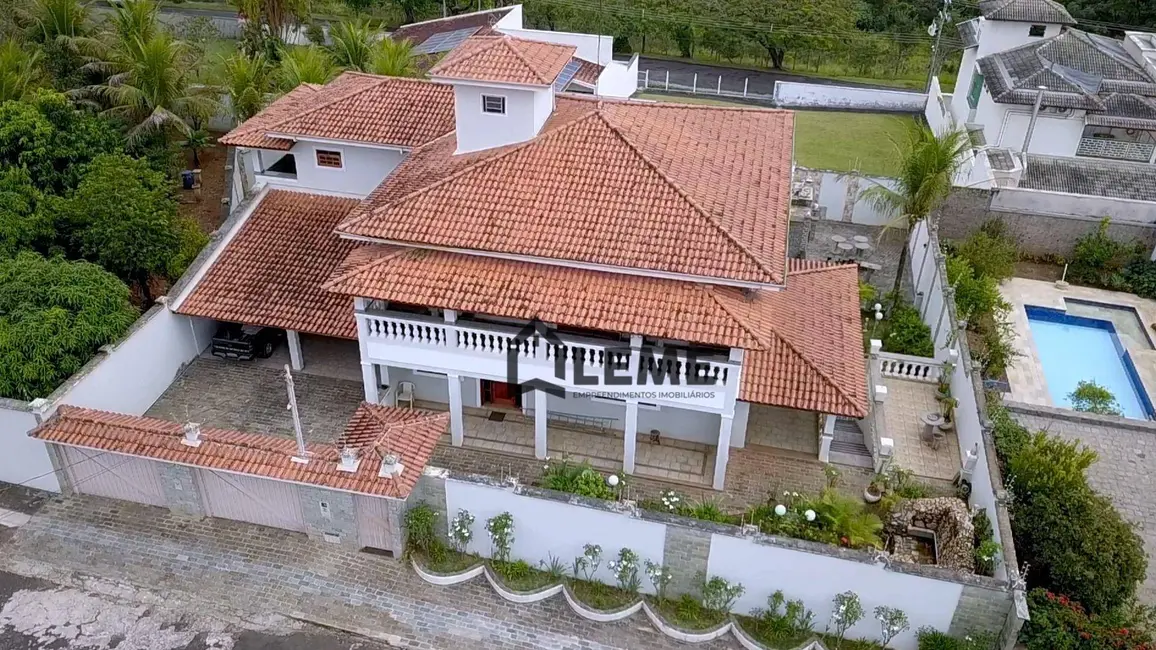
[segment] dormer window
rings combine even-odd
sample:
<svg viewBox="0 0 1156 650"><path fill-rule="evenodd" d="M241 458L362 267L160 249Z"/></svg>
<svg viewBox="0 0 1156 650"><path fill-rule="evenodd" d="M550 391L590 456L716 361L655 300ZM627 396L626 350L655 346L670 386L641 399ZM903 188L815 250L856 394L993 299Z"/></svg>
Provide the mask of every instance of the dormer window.
<svg viewBox="0 0 1156 650"><path fill-rule="evenodd" d="M488 95L482 95L482 109L483 113L504 115L506 112L506 99L504 96Z"/></svg>
<svg viewBox="0 0 1156 650"><path fill-rule="evenodd" d="M324 150L316 149L316 163L318 167L340 169L342 168L342 155L340 151Z"/></svg>
<svg viewBox="0 0 1156 650"><path fill-rule="evenodd" d="M1046 32L1046 25L1031 25L1029 29L1029 36L1034 37L1043 37Z"/></svg>

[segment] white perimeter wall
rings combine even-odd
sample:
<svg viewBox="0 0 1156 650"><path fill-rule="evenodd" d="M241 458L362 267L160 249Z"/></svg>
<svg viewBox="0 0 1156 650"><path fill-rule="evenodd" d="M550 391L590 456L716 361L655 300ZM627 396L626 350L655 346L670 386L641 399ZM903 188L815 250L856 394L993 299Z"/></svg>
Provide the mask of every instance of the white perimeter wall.
<svg viewBox="0 0 1156 650"><path fill-rule="evenodd" d="M858 177L856 189L852 189L853 178L845 174L825 171L819 172L820 176L816 201L819 206L826 208L826 220L841 221L847 206L851 205L851 221L858 224L873 225L885 225L892 221L891 215L878 210L866 200L860 200L861 192L874 185L881 185L891 188L895 187L894 179L883 177Z"/></svg>
<svg viewBox="0 0 1156 650"><path fill-rule="evenodd" d="M48 418L63 404L137 415L143 414L167 388L183 365L195 358L209 343L216 324L214 321L173 314L165 305L156 305L138 320L124 339L100 352L74 376L70 378L48 397L42 416ZM19 483L52 471L44 444L26 436L37 423L30 406L10 400L0 400L0 481ZM59 492L59 485L52 473L28 483L39 488Z"/></svg>
<svg viewBox="0 0 1156 650"><path fill-rule="evenodd" d="M626 98L632 96L638 88L638 57L636 53L628 62L612 61L607 64L597 79L595 91L597 95L620 98Z"/></svg>
<svg viewBox="0 0 1156 650"><path fill-rule="evenodd" d="M1123 222L1149 224L1156 222L1156 203L1119 198L1078 195L1020 188L1002 188L993 194L990 210L1020 213L1086 217L1097 220L1109 215L1114 222Z"/></svg>
<svg viewBox="0 0 1156 650"><path fill-rule="evenodd" d="M962 592L962 585L887 570L880 566L761 544L741 538L713 533L707 572L744 585L747 591L737 601L734 611L743 614L766 607L768 597L777 589L781 589L788 600L799 599L815 614L816 630L822 630L831 617L834 595L850 590L859 595L865 614L864 618L848 632L847 638L879 639L879 624L872 611L879 605L896 607L907 613L911 629L896 638L890 646L896 650L916 650L915 630L926 625L945 632L949 627Z"/></svg>
<svg viewBox="0 0 1156 650"><path fill-rule="evenodd" d="M485 557L491 556L491 543L485 528L486 520L504 512L510 512L514 522L514 542L510 558L524 560L534 566L553 555L569 567L577 556L582 555L585 543L602 545L604 560L597 576L604 582L613 585L614 579L606 565L625 546L638 554L643 590L653 593L653 589L642 568L647 559L659 564L664 564L665 525L632 518L619 514L535 497L518 495L509 490L447 479L445 483L447 518L452 519L460 509L468 510L475 518L469 550Z"/></svg>
<svg viewBox="0 0 1156 650"><path fill-rule="evenodd" d="M282 183L294 187L367 196L405 157L404 153L398 150L298 141L290 151L295 157L297 180ZM316 153L318 149L329 151L341 151L343 168L339 169L320 167L316 165ZM278 156L263 152L263 158L275 161Z"/></svg>
<svg viewBox="0 0 1156 650"><path fill-rule="evenodd" d="M871 88L862 88L821 84L775 81L774 98L776 105L793 108L815 108L850 109L891 112L923 113L927 99L925 93Z"/></svg>
<svg viewBox="0 0 1156 650"><path fill-rule="evenodd" d="M575 57L605 66L612 59L613 41L613 36L542 30L507 28L499 26L498 31L522 39L566 45L572 45L576 47Z"/></svg>

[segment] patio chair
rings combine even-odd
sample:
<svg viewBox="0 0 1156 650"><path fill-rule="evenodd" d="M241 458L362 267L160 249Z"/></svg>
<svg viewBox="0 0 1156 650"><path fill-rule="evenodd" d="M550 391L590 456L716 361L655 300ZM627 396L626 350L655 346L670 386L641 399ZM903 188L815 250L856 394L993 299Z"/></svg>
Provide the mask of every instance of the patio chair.
<svg viewBox="0 0 1156 650"><path fill-rule="evenodd" d="M400 406L402 402L407 402L410 409L414 408L414 398L415 385L411 382L403 381L398 383L398 392L396 400L396 404Z"/></svg>

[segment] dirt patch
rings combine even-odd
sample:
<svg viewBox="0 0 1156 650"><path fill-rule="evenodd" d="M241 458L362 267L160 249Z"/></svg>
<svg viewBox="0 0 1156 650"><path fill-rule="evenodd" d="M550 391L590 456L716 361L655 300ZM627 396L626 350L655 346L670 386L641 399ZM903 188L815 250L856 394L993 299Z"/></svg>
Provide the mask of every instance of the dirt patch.
<svg viewBox="0 0 1156 650"><path fill-rule="evenodd" d="M227 175L225 169L228 148L223 145L216 145L199 153L202 185L199 190L179 190L180 214L194 218L206 234L211 233L219 227L223 220L223 212L221 200L225 195ZM224 134L213 133L214 140Z"/></svg>
<svg viewBox="0 0 1156 650"><path fill-rule="evenodd" d="M1029 279L1047 281L1053 281L1060 280L1063 274L1063 266L1060 265L1042 262L1020 261L1015 264L1014 276Z"/></svg>

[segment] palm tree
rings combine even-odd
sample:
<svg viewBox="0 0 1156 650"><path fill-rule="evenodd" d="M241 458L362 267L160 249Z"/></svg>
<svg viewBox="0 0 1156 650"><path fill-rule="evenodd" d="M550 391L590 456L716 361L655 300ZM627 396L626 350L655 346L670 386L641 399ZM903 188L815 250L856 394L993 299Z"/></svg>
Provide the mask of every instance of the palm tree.
<svg viewBox="0 0 1156 650"><path fill-rule="evenodd" d="M119 4L114 4L114 13L110 21L114 35L122 42L131 42L134 40L147 41L158 31L158 23L159 5L152 0L121 0Z"/></svg>
<svg viewBox="0 0 1156 650"><path fill-rule="evenodd" d="M106 109L105 114L122 120L129 125L128 136L130 143L136 144L149 135L175 132L186 136L192 130L190 124L208 119L217 110L216 88L194 84L198 56L194 48L163 30L158 30L146 40L136 37L120 42L108 51L108 59L91 62L86 68L109 75L104 83L90 86L74 94Z"/></svg>
<svg viewBox="0 0 1156 650"><path fill-rule="evenodd" d="M202 128L196 128L189 133L186 139L180 143L183 148L187 149L191 152L193 169L199 169L201 165L199 155L203 151L214 146L214 140L210 134Z"/></svg>
<svg viewBox="0 0 1156 650"><path fill-rule="evenodd" d="M326 84L336 76L338 69L329 54L324 49L314 46L289 49L281 60L276 76L276 87L282 92L287 92L304 83L319 84Z"/></svg>
<svg viewBox="0 0 1156 650"><path fill-rule="evenodd" d="M330 33L331 43L328 50L335 64L343 68L364 72L369 72L373 61L378 35L375 29L366 20L359 19L351 21L343 21L331 26Z"/></svg>
<svg viewBox="0 0 1156 650"><path fill-rule="evenodd" d="M73 39L83 36L87 32L89 13L88 3L77 0L35 0L28 9L22 12L21 21L27 25L28 37L35 42L68 44Z"/></svg>
<svg viewBox="0 0 1156 650"><path fill-rule="evenodd" d="M228 96L235 119L239 122L244 122L264 108L272 88L272 69L265 57L260 55L251 57L239 52L224 60L225 75L224 80L225 90Z"/></svg>
<svg viewBox="0 0 1156 650"><path fill-rule="evenodd" d="M892 223L888 227L896 226L904 228L906 234L898 265L893 292L893 300L898 302L908 259L908 240L913 226L927 218L943 203L952 190L954 180L964 161L964 155L971 145L966 134L963 130L951 130L938 135L927 125L913 124L904 143L896 143L900 159L900 169L895 189L876 184L864 191L862 196L881 212L893 215Z"/></svg>
<svg viewBox="0 0 1156 650"><path fill-rule="evenodd" d="M294 26L309 18L311 11L310 0L233 0L233 4L237 7L239 14L248 21L254 21L259 25L268 29L268 33L281 41L287 40L289 33Z"/></svg>
<svg viewBox="0 0 1156 650"><path fill-rule="evenodd" d="M32 48L24 48L20 42L13 40L8 40L0 43L0 102L12 100L21 100L25 98L36 88L40 85L43 78L39 65L41 55L39 50Z"/></svg>
<svg viewBox="0 0 1156 650"><path fill-rule="evenodd" d="M377 45L371 61L371 71L376 74L400 77L418 77L419 73L415 65L413 47L408 40L394 40L390 38L384 38Z"/></svg>

